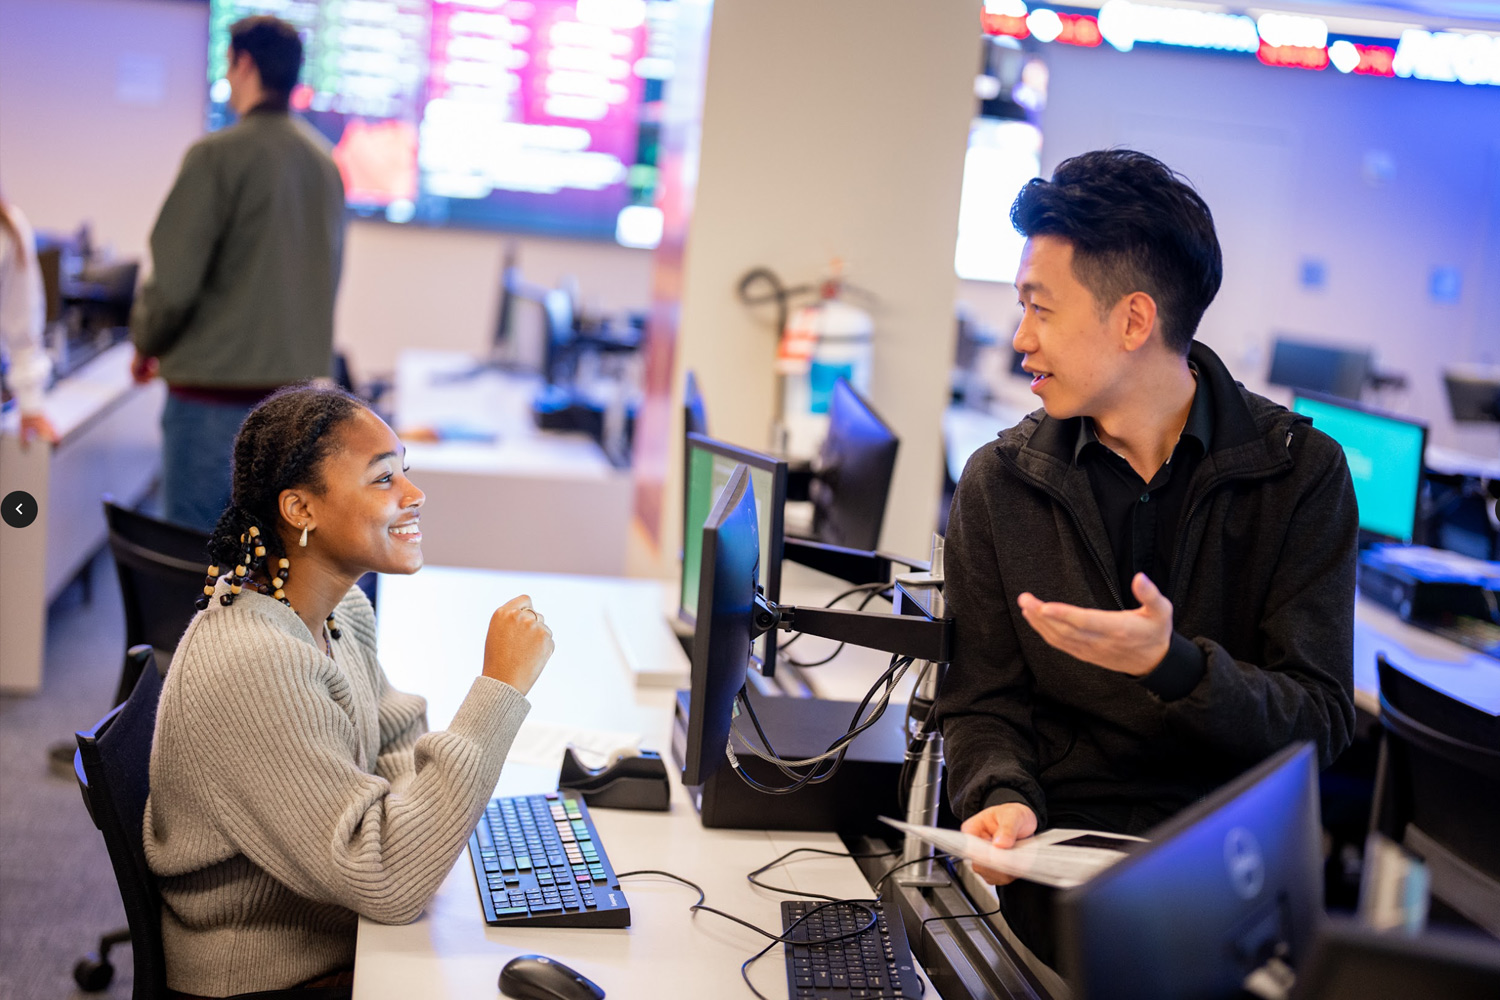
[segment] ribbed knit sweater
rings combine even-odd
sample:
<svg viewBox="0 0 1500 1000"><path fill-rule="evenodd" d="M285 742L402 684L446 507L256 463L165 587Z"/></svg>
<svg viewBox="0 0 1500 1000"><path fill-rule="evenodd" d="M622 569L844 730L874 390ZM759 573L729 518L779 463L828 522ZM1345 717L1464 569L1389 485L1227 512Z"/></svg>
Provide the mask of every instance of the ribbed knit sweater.
<svg viewBox="0 0 1500 1000"><path fill-rule="evenodd" d="M206 996L285 988L353 962L358 914L386 923L407 923L418 916L447 876L492 793L508 750L530 704L508 684L479 675L446 732L427 732L425 699L392 689L377 659L373 610L358 588L351 589L334 613L342 638L331 642L331 658L289 607L249 590L227 608L215 600L192 620L175 655L159 704L143 833L147 862L160 881L167 981L174 990Z"/></svg>

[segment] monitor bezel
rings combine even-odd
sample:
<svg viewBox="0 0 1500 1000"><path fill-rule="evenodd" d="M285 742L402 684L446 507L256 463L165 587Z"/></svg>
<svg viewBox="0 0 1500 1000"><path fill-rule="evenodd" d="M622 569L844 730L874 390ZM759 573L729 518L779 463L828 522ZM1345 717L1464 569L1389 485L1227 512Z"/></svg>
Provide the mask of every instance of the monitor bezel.
<svg viewBox="0 0 1500 1000"><path fill-rule="evenodd" d="M687 544L687 516L691 483L691 450L696 445L712 453L747 466L752 470L769 471L772 476L772 499L769 520L770 539L767 548L770 564L766 567L765 598L772 603L779 602L785 532L784 528L788 465L785 459L733 445L711 436L694 432L685 432L684 439L680 545L680 574L677 589L677 619L685 625L696 628L696 594L692 608L684 603L681 573L685 573ZM760 672L769 678L774 675L778 645L776 629L764 633L765 651L760 658Z"/></svg>
<svg viewBox="0 0 1500 1000"><path fill-rule="evenodd" d="M1296 409L1297 400L1303 399L1414 427L1421 432L1421 454L1414 492L1413 512L1410 536L1405 539L1359 525L1359 535L1362 546L1375 542L1394 542L1400 544L1413 544L1418 540L1421 518L1421 490L1427 474L1426 452L1429 439L1429 427L1424 421L1398 414L1332 394L1309 391L1294 391L1291 409L1300 415L1309 416Z"/></svg>
<svg viewBox="0 0 1500 1000"><path fill-rule="evenodd" d="M1059 898L1056 920L1060 967L1077 997L1087 997L1086 984L1077 982L1076 953L1081 946L1080 910L1091 893L1108 888L1163 851L1170 851L1173 844L1200 824L1210 820L1255 786L1286 768L1304 768L1308 776L1302 790L1309 792L1310 808L1316 826L1321 830L1317 759L1314 745L1307 740L1284 748L1155 827L1147 833L1148 841L1134 848L1123 858L1079 886L1064 891ZM1322 886L1320 881L1311 888L1320 899L1314 926L1305 944L1311 945L1324 917L1322 905Z"/></svg>
<svg viewBox="0 0 1500 1000"><path fill-rule="evenodd" d="M695 636L691 665L688 714L680 777L686 787L700 786L723 766L723 755L715 752L719 745L717 719L712 726L715 730L712 746L705 744L712 691L712 635ZM745 463L738 463L723 490L715 499L702 529L706 556L711 542L714 548L713 556L704 559L699 578L697 611L709 614L709 626L713 624L712 608L718 591L720 569L718 555L719 534L748 494L752 529L758 533L758 521L751 471ZM743 673L728 680L734 694L729 697L723 722L723 736L727 740L731 731L734 699L743 687L745 678ZM746 607L745 631L749 636L746 652L745 671L753 660L754 632L750 624L751 607ZM759 541L757 537L756 546L758 559Z"/></svg>

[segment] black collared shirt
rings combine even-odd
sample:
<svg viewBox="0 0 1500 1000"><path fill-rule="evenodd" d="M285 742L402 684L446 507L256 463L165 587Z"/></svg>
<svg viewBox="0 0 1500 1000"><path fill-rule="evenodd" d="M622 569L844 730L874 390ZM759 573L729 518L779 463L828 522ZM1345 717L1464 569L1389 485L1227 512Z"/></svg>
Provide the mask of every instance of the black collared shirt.
<svg viewBox="0 0 1500 1000"><path fill-rule="evenodd" d="M1184 427L1170 458L1147 483L1125 459L1100 442L1091 419L1081 419L1073 460L1085 469L1109 539L1120 597L1126 609L1139 606L1130 586L1136 572L1144 572L1163 593L1170 593L1172 565L1177 536L1192 475L1212 444L1213 409L1210 391L1191 364L1198 386ZM1203 653L1187 638L1175 632L1166 659L1143 681L1163 697L1179 697L1196 684L1203 671Z"/></svg>

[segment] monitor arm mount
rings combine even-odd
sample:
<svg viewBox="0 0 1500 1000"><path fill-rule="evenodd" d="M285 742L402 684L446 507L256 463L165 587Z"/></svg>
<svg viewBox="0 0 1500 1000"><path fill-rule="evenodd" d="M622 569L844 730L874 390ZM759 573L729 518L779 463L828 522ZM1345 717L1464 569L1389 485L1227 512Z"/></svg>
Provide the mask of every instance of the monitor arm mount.
<svg viewBox="0 0 1500 1000"><path fill-rule="evenodd" d="M895 576L892 614L831 608L775 605L757 593L753 611L754 636L776 628L846 642L920 660L918 679L909 705L907 760L913 776L906 802L906 822L921 825L936 825L941 792L942 736L935 723L934 704L952 652L953 619L947 615L943 597L943 537L934 535L931 563L925 565L878 553L859 553L826 545L817 548L886 560L887 573L892 559L922 571ZM934 849L912 836L906 837L898 881L904 885L940 885L948 880L935 869ZM787 539L787 555L791 557L791 539Z"/></svg>

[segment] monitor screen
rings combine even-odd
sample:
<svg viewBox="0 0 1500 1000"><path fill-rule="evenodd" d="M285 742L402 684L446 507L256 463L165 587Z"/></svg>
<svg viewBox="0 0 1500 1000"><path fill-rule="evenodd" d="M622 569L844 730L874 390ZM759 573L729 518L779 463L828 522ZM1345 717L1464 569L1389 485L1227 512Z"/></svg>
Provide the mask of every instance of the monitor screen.
<svg viewBox="0 0 1500 1000"><path fill-rule="evenodd" d="M1324 393L1357 401L1370 377L1372 365L1372 353L1364 349L1341 348L1277 338L1274 344L1271 366L1266 380L1271 384L1317 393Z"/></svg>
<svg viewBox="0 0 1500 1000"><path fill-rule="evenodd" d="M691 432L685 440L686 451L683 517L683 550L679 618L690 624L696 624L700 593L700 577L704 566L703 527L717 498L722 494L738 464L747 466L758 519L760 553L758 582L769 602L779 600L787 469L786 461L744 449ZM755 640L754 665L769 677L775 670L776 633L772 631Z"/></svg>
<svg viewBox="0 0 1500 1000"><path fill-rule="evenodd" d="M848 548L870 551L877 550L899 442L893 431L844 378L836 380L829 404L829 428L817 460L810 495L813 505L813 536L817 541Z"/></svg>
<svg viewBox="0 0 1500 1000"><path fill-rule="evenodd" d="M751 484L753 476L747 465L732 465L728 480L713 503L700 533L700 550L705 556L697 582L696 625L692 662L688 725L683 757L683 783L689 786L701 785L725 762L735 697L743 687L751 653L755 591L764 538L759 530L758 502Z"/></svg>
<svg viewBox="0 0 1500 1000"><path fill-rule="evenodd" d="M1293 399L1293 409L1312 418L1315 427L1336 440L1343 448L1354 486L1359 512L1359 525L1363 532L1411 544L1415 529L1426 435L1425 424L1381 413L1345 401L1298 395Z"/></svg>
<svg viewBox="0 0 1500 1000"><path fill-rule="evenodd" d="M291 104L334 145L350 209L358 215L393 222L503 229L614 240L628 246L656 246L661 214L653 207L660 102L670 73L674 3L659 0L210 0L208 128L217 130L233 121L226 75L229 26L246 15L273 14L293 23L304 41L304 67Z"/></svg>
<svg viewBox="0 0 1500 1000"><path fill-rule="evenodd" d="M1463 367L1455 366L1445 370L1443 375L1451 416L1455 422L1471 423L1500 422L1500 366L1471 366Z"/></svg>
<svg viewBox="0 0 1500 1000"><path fill-rule="evenodd" d="M1306 958L1321 918L1323 900L1322 849L1317 762L1311 743L1300 743L1281 752L1147 834L1150 842L1077 888L1067 890L1059 899L1058 924L1062 970L1076 1000L1164 1000L1238 996L1245 977L1275 955L1294 967Z"/></svg>

